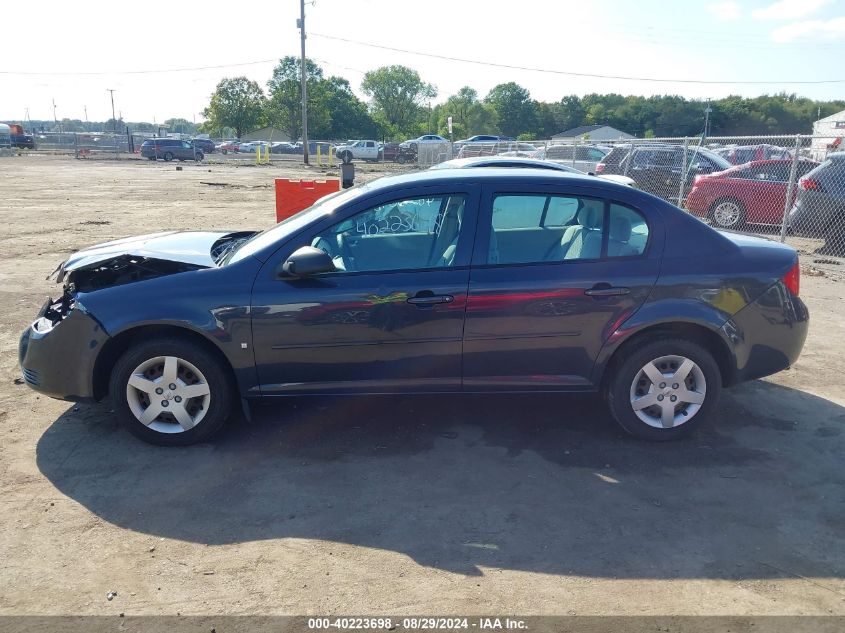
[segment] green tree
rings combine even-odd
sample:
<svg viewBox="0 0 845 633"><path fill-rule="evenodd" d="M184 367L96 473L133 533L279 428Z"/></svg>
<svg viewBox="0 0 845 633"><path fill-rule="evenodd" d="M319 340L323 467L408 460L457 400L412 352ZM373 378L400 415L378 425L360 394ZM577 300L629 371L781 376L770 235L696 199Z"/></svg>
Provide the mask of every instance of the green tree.
<svg viewBox="0 0 845 633"><path fill-rule="evenodd" d="M269 96L265 112L268 123L284 131L293 140L301 137L302 112L301 83L301 61L299 57L285 56L273 70L273 75L267 84ZM319 85L323 80L323 71L314 61L306 58L306 79L308 99L308 119L310 136L319 137L318 130L329 126L330 116L322 101L322 94Z"/></svg>
<svg viewBox="0 0 845 633"><path fill-rule="evenodd" d="M211 98L210 103L203 113L212 128L232 127L239 138L246 132L259 126L263 119L265 101L263 91L257 83L245 77L225 78L219 82Z"/></svg>
<svg viewBox="0 0 845 633"><path fill-rule="evenodd" d="M363 92L373 100L374 120L380 123L390 134L412 134L418 131L417 124L428 117L428 111L422 106L438 95L434 86L423 81L415 70L399 65L393 65L376 69L365 74L361 86Z"/></svg>
<svg viewBox="0 0 845 633"><path fill-rule="evenodd" d="M319 82L315 87L320 105L328 114L328 119L321 126L317 126L312 134L316 138L343 140L350 138L374 138L380 135L378 127L369 114L366 104L354 94L348 81L343 78L333 76Z"/></svg>
<svg viewBox="0 0 845 633"><path fill-rule="evenodd" d="M193 123L183 118L171 118L164 121L164 125L168 125L168 132L191 135L195 135L197 131L197 126Z"/></svg>
<svg viewBox="0 0 845 633"><path fill-rule="evenodd" d="M529 91L513 82L508 82L494 87L485 98L485 102L490 105L495 113L499 130L506 135L515 137L521 134L534 130L536 125L535 102L531 99Z"/></svg>

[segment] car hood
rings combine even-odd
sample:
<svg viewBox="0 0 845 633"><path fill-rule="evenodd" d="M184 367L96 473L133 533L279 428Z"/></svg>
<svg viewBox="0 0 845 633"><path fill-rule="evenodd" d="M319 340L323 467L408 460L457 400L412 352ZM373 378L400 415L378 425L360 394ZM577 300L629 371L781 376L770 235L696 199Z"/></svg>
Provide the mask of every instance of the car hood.
<svg viewBox="0 0 845 633"><path fill-rule="evenodd" d="M73 254L48 277L60 283L68 273L107 262L121 256L127 256L169 261L201 267L211 267L215 265L211 252L211 245L232 232L190 231L171 231L150 234L116 240L89 247Z"/></svg>

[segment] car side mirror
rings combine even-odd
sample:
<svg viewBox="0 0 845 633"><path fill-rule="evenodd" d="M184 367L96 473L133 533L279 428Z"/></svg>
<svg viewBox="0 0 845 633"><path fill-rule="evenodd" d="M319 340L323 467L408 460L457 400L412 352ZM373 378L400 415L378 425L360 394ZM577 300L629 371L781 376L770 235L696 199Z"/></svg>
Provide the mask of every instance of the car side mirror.
<svg viewBox="0 0 845 633"><path fill-rule="evenodd" d="M333 272L336 268L331 257L324 250L310 246L303 246L290 255L281 267L281 271L284 276L301 278L311 276L322 273Z"/></svg>

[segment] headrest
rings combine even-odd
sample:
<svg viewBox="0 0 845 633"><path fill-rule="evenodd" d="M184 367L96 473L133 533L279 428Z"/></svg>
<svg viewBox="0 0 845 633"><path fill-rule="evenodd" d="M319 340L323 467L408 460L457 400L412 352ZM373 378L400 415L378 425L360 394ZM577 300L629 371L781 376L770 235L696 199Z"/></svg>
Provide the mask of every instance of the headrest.
<svg viewBox="0 0 845 633"><path fill-rule="evenodd" d="M577 220L580 225L589 229L597 229L601 227L603 218L603 202L596 200L585 200L582 207L578 212Z"/></svg>
<svg viewBox="0 0 845 633"><path fill-rule="evenodd" d="M628 218L620 216L610 217L609 238L619 242L627 242L630 238L632 230L631 222Z"/></svg>

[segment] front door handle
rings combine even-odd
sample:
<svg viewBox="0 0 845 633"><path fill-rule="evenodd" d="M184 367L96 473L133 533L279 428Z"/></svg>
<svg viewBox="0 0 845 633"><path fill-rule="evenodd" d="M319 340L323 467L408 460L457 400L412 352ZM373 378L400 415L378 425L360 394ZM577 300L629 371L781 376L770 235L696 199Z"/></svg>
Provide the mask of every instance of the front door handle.
<svg viewBox="0 0 845 633"><path fill-rule="evenodd" d="M626 295L630 293L630 289L626 287L615 287L605 283L597 284L592 288L584 291L584 294L593 297L602 297Z"/></svg>
<svg viewBox="0 0 845 633"><path fill-rule="evenodd" d="M407 303L422 306L428 306L440 304L450 303L454 301L454 297L451 295L436 295L424 291L419 293L416 295L407 299Z"/></svg>

